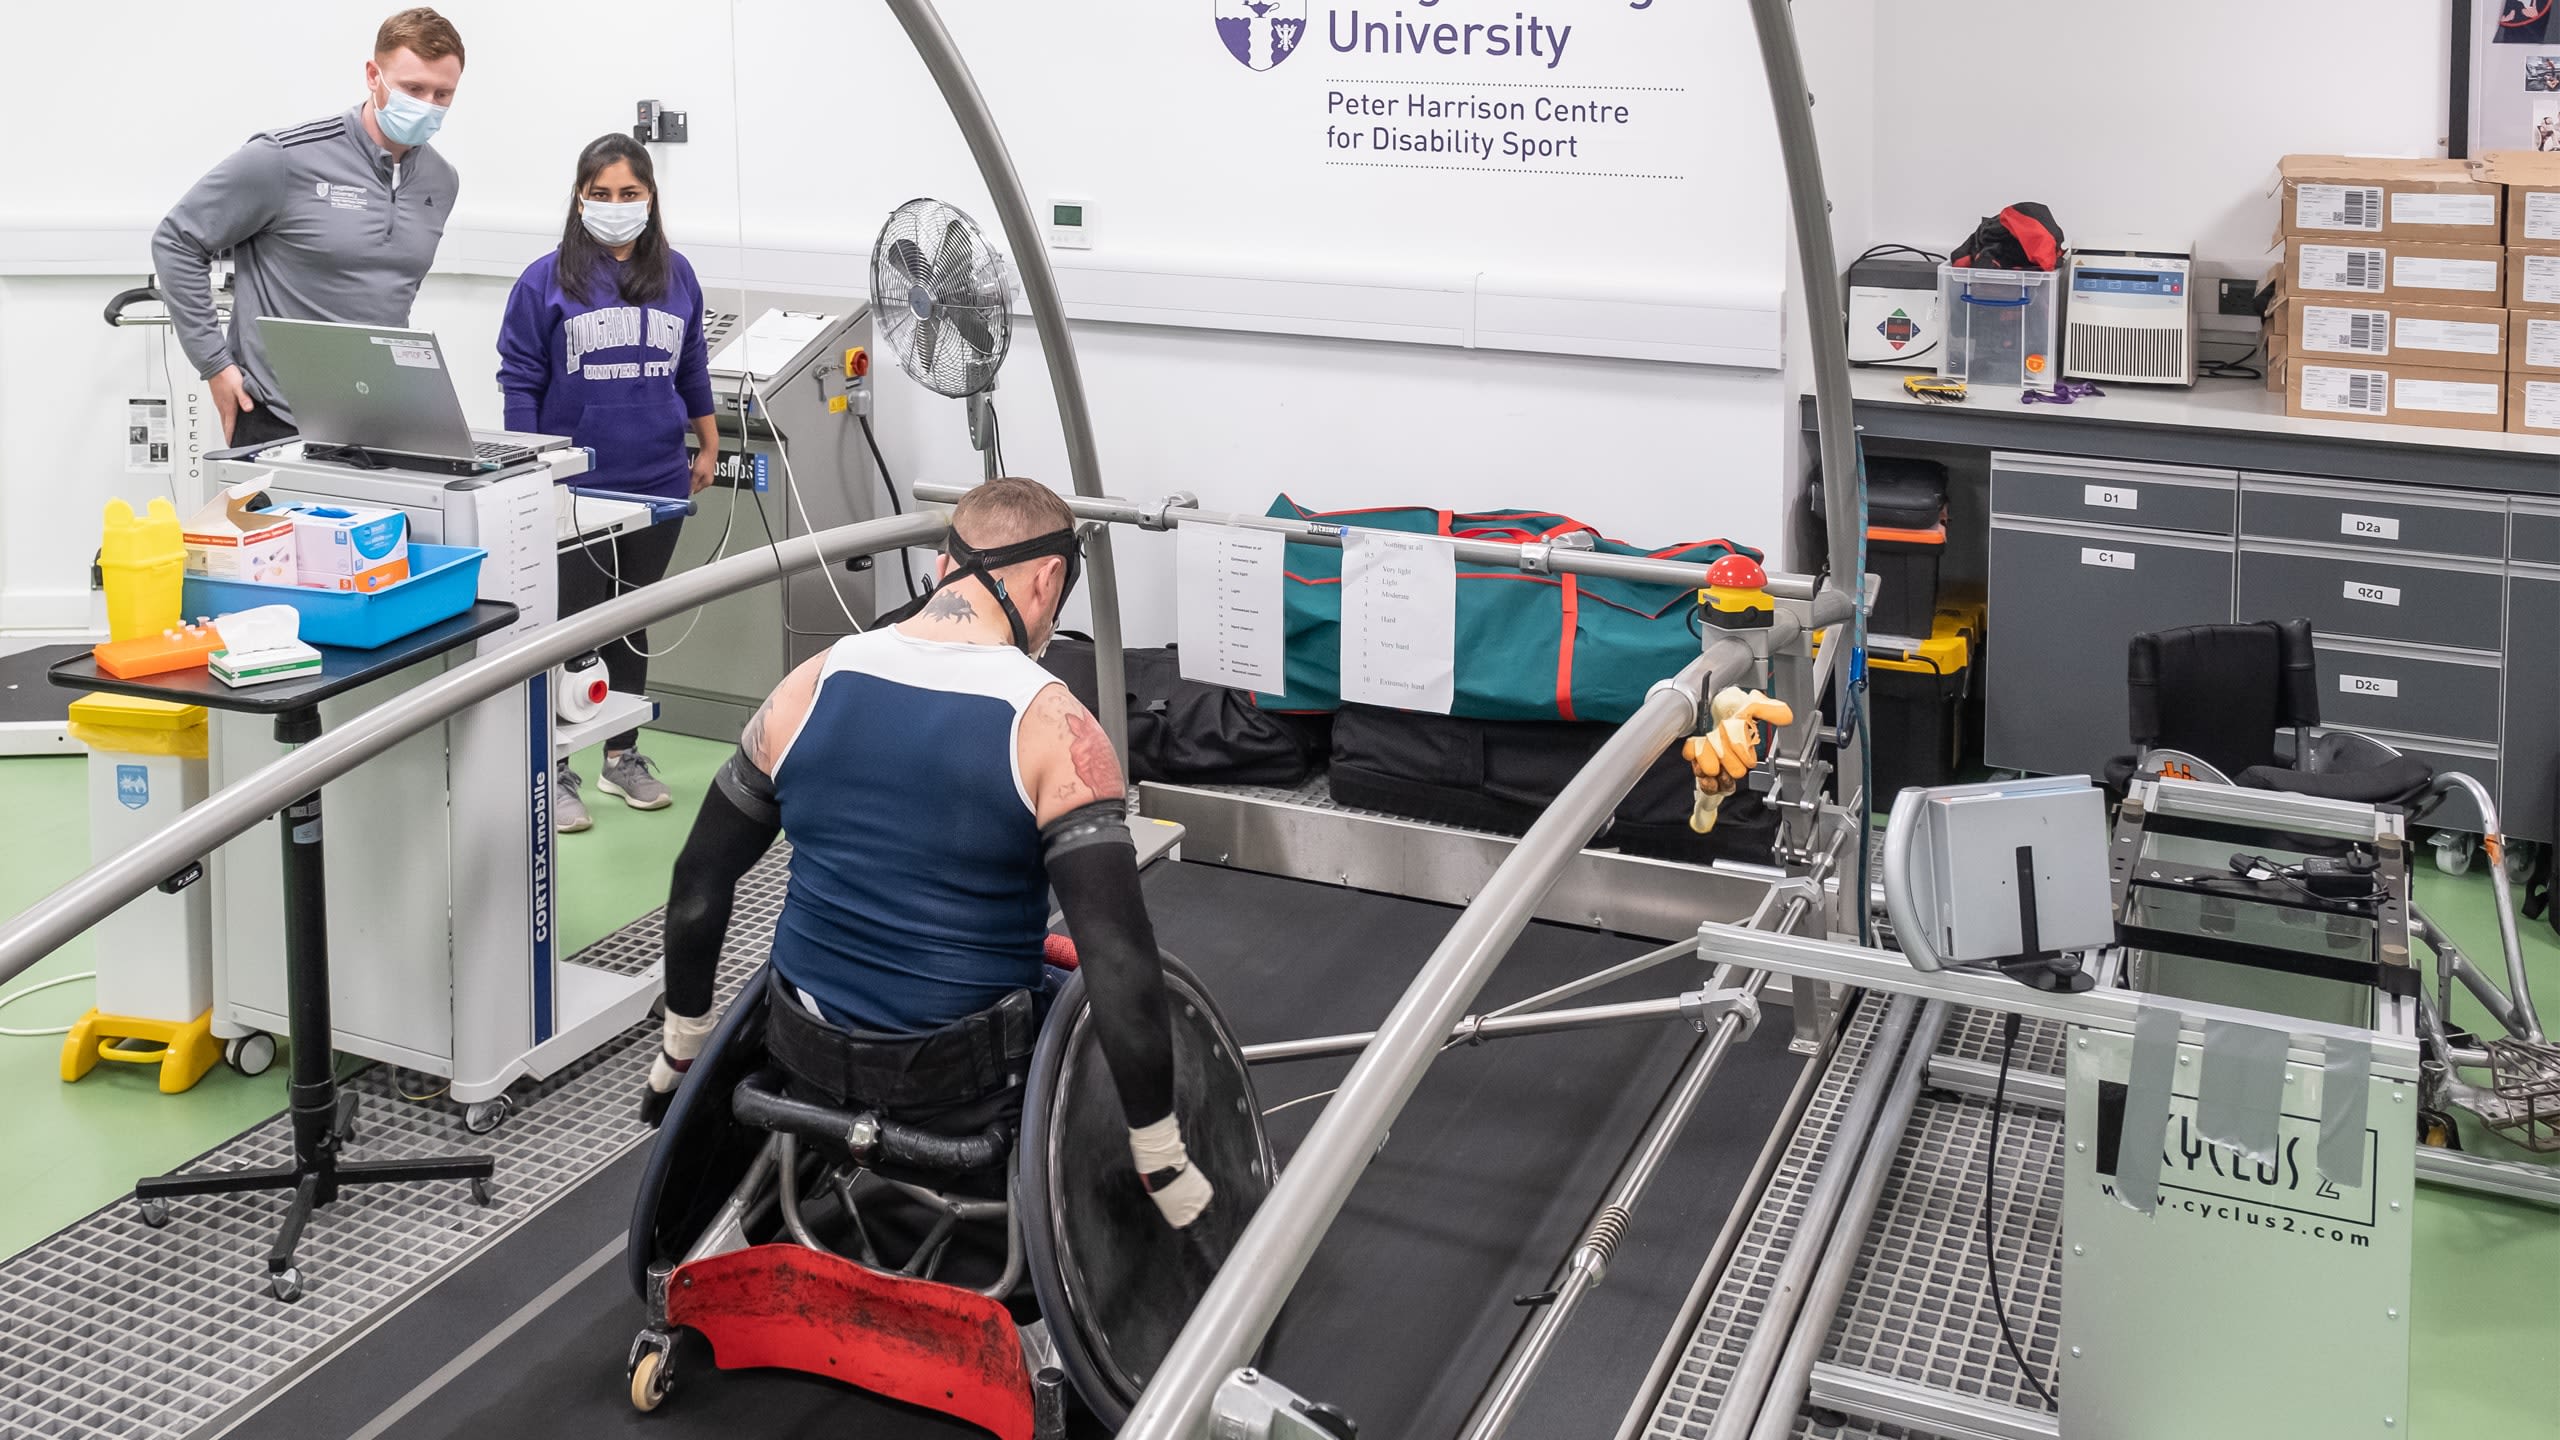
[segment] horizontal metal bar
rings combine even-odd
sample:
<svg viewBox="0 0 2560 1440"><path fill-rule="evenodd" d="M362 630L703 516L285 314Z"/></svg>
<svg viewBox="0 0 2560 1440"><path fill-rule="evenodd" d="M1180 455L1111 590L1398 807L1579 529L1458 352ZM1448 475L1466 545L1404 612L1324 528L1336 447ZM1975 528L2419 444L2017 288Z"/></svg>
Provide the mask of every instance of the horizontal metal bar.
<svg viewBox="0 0 2560 1440"><path fill-rule="evenodd" d="M1995 1062L1970 1058L1939 1055L1929 1059L1929 1081L1933 1086L1977 1099L1988 1100L2000 1092L1999 1067ZM2055 1111L2063 1109L2066 1102L2064 1077L2011 1066L2006 1078L2005 1097L2009 1101Z"/></svg>
<svg viewBox="0 0 2560 1440"><path fill-rule="evenodd" d="M2369 806L2311 796L2169 779L2136 780L2132 793L2146 813L2257 827L2370 843L2398 831L2397 819Z"/></svg>
<svg viewBox="0 0 2560 1440"><path fill-rule="evenodd" d="M2057 1440L2062 1433L2059 1416L1972 1399L1914 1383L1826 1362L1814 1366L1808 1390L1808 1404L1874 1420L1923 1430L1941 1440Z"/></svg>
<svg viewBox="0 0 2560 1440"><path fill-rule="evenodd" d="M2457 1151L2421 1146L2416 1152L2416 1175L2424 1183L2511 1199L2560 1210L2560 1168L2498 1160Z"/></svg>
<svg viewBox="0 0 2560 1440"><path fill-rule="evenodd" d="M1569 1030L1641 1023L1680 1018L1683 997L1675 995L1656 999L1577 1008L1527 1012L1504 1016L1468 1015L1454 1024L1446 1041L1450 1045ZM1377 1032L1369 1031L1264 1043L1243 1048L1242 1057L1249 1066L1358 1053L1375 1039Z"/></svg>
<svg viewBox="0 0 2560 1440"><path fill-rule="evenodd" d="M1549 544L1532 545L1471 539L1453 539L1448 542L1460 560L1515 569L1545 570L1695 588L1706 584L1706 564L1612 555ZM1406 534L1364 526L1207 510L1166 500L1145 504L1108 497L1094 499L1068 495L1067 502L1079 520L1165 529L1192 522L1282 534L1292 543L1339 549L1346 533ZM1767 589L1777 599L1810 600L1818 585L1809 577L1770 572ZM925 482L913 486L916 499L936 504L954 502L968 487Z"/></svg>
<svg viewBox="0 0 2560 1440"><path fill-rule="evenodd" d="M2324 1061L2315 1043L2333 1037L2354 1039L2371 1045L2374 1072L2386 1078L2415 1081L2419 1050L2414 1038L2166 996L2103 988L2070 995L2039 991L1991 970L1917 970L1899 955L1832 941L1777 935L1711 922L1700 927L1700 954L1710 964L1728 963L1893 994L1935 999L2130 1035L2138 1012L2148 1006L2179 1011L2189 1030L2198 1034L2206 1020L2229 1020L2260 1027L2280 1024L2294 1039L2298 1062L2317 1066Z"/></svg>
<svg viewBox="0 0 2560 1440"><path fill-rule="evenodd" d="M0 926L0 982L12 978L132 899L308 794L405 740L581 652L688 609L824 564L937 541L947 528L947 517L935 512L861 522L763 546L662 580L541 629L413 688L225 787L145 841L84 872Z"/></svg>

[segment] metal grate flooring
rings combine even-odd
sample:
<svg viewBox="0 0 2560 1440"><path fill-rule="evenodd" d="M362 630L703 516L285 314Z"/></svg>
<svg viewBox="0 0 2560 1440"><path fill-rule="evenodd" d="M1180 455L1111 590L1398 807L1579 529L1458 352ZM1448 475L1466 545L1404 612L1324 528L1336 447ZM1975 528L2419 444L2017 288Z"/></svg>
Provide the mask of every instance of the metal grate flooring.
<svg viewBox="0 0 2560 1440"><path fill-rule="evenodd" d="M1705 1435L1751 1334L1763 1313L1779 1267L1792 1243L1822 1156L1826 1153L1851 1084L1869 1048L1882 1004L1862 1004L1854 1015L1801 1120L1705 1306L1686 1352L1670 1373L1644 1435L1689 1440Z"/></svg>
<svg viewBox="0 0 2560 1440"><path fill-rule="evenodd" d="M1981 1405L2045 1413L2006 1353L1987 1295L1980 1225L1988 1102L1925 1092L1905 1134L1881 1203L1819 1360L1825 1368L1870 1373L1929 1387ZM1695 1440L1706 1435L1789 1249L1850 1084L1866 1058L1881 1005L1869 1004L1846 1033L1643 1431L1648 1440ZM2009 1318L2040 1379L2059 1390L2061 1205L2063 1169L2061 1116L2012 1104L2003 1116L1997 1186L2001 1290ZM1942 1034L1938 1054L1998 1061L2000 1016L1989 1011L1959 1011ZM2021 1029L2013 1064L2018 1072L2060 1073L2063 1027L2031 1021ZM1850 1416L1842 1426L1821 1425L1801 1415L1791 1433L1826 1440L1927 1440L1923 1433Z"/></svg>
<svg viewBox="0 0 2560 1440"><path fill-rule="evenodd" d="M7 1339L0 1346L0 1436L173 1440L220 1421L327 1353L647 1137L634 1101L653 1053L654 1022L646 1022L550 1079L515 1088L516 1113L490 1136L469 1135L455 1105L399 1099L389 1066L371 1066L343 1083L363 1098L349 1159L385 1159L479 1151L496 1156L495 1204L475 1207L460 1183L351 1188L310 1222L297 1255L307 1289L298 1304L283 1304L267 1294L264 1263L284 1206L279 1193L173 1200L171 1223L157 1232L141 1224L129 1199L116 1202L0 1264ZM787 849L779 847L741 883L720 982L723 1003L765 958L784 891ZM182 1167L188 1173L290 1163L290 1129L278 1116ZM633 974L658 960L661 916L654 912L581 953L573 962Z"/></svg>

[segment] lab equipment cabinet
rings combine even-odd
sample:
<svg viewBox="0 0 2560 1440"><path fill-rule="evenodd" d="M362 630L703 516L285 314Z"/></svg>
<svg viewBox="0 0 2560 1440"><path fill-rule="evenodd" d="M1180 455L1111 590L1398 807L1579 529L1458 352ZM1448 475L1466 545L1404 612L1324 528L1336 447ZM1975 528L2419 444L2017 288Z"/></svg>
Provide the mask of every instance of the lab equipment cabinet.
<svg viewBox="0 0 2560 1440"><path fill-rule="evenodd" d="M2001 452L1992 455L1988 701L1984 758L1992 767L2036 773L2092 773L2129 748L2125 678L2126 643L2134 633L2219 621L2309 618L2317 635L2323 728L2365 733L2437 768L2472 774L2497 798L2507 834L2548 841L2560 827L2553 796L2560 769L2560 499ZM2448 828L2480 828L2474 807L2457 795L2432 820Z"/></svg>
<svg viewBox="0 0 2560 1440"><path fill-rule="evenodd" d="M2047 774L2100 773L2109 758L2129 752L2125 652L2135 633L2227 620L2232 614L2237 473L1996 453L1992 459L1989 583L1990 621L1997 643L1987 647L1985 760L1995 768Z"/></svg>

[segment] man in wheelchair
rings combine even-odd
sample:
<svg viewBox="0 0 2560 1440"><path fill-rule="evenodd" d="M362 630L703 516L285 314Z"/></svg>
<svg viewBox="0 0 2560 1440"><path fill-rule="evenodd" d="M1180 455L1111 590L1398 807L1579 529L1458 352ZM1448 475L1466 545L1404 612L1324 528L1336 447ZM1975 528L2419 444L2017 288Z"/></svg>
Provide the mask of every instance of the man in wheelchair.
<svg viewBox="0 0 2560 1440"><path fill-rule="evenodd" d="M1045 485L1010 478L986 482L959 501L935 585L924 598L793 670L755 714L706 798L676 866L666 918L664 1049L651 1069L643 1108L658 1115L713 1027L713 980L738 880L786 829L793 839L789 887L771 947L769 1043L796 1083L839 1105L883 1105L925 1126L1017 1088L1037 1025L1061 977L1044 959L1052 888L1076 943L1102 1049L1129 1125L1133 1164L1167 1222L1186 1227L1212 1200L1209 1181L1189 1164L1174 1111L1165 988L1125 819L1123 778L1098 721L1032 658L1045 648L1082 567L1071 512Z"/></svg>
<svg viewBox="0 0 2560 1440"><path fill-rule="evenodd" d="M1034 1256L1081 1228L1117 1227L1100 1246L1130 1260L1228 1238L1270 1182L1268 1155L1239 1057L1198 983L1156 948L1125 816L1122 773L1096 719L1036 662L1081 571L1072 514L1052 491L1026 479L993 479L960 499L931 592L791 672L755 714L707 795L675 870L665 921L666 1020L642 1101L644 1118L665 1123L635 1215L632 1265L654 1314L633 1350L633 1400L649 1409L663 1393L672 1330L710 1334L722 1364L786 1364L905 1397L949 1393L952 1356L1011 1348L1004 1302L1027 1244ZM825 1188L865 1171L940 1211L904 1277L878 1266L858 1217L847 1258L808 1236L795 1191ZM715 974L739 881L785 830L792 840L788 886L766 969L724 1023L714 1013ZM1004 1276L976 1292L926 1282L949 1220L993 1216L1009 1225ZM1063 1120L1023 1111L1041 1026L1068 982L1051 954L1076 964L1077 1035L1099 1064L1040 1055ZM796 1306L798 1332L781 1334L752 1294L722 1310L722 1287L834 1294L830 1307ZM885 1310L908 1314L928 1379L916 1384L868 1317ZM1194 1163L1175 1108L1179 1062L1185 1111L1214 1121L1208 1163ZM1015 1225L1009 1204L1034 1187L1031 1170L1063 1221ZM773 1234L774 1192L797 1248L750 1244L751 1209ZM1062 1362L1090 1403L1099 1384L1072 1352ZM1013 1137L1023 1131L1021 1181L1006 1195ZM1241 1189L1222 1218L1210 1170ZM1048 935L1053 891L1074 943ZM1126 1162L1104 1160L1125 1131ZM994 1201L952 1199L954 1186Z"/></svg>

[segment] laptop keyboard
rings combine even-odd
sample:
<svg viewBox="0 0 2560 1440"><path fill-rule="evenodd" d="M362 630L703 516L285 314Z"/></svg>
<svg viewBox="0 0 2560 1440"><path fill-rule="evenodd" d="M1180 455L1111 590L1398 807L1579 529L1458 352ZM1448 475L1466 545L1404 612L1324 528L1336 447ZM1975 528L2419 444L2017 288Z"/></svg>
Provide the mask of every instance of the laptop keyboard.
<svg viewBox="0 0 2560 1440"><path fill-rule="evenodd" d="M507 442L475 441L472 449L476 459L503 462L532 458L534 452L524 446Z"/></svg>

